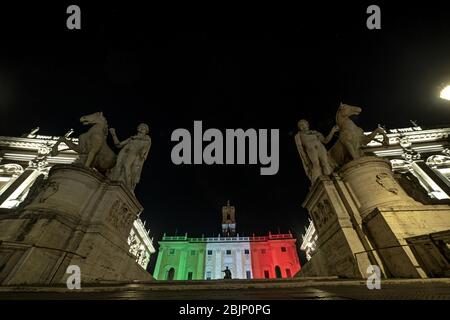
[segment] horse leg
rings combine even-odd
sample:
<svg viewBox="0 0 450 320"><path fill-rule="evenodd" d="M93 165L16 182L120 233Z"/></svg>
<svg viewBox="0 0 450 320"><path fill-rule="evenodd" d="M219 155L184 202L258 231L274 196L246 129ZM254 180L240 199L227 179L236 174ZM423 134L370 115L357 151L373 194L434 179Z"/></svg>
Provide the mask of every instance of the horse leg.
<svg viewBox="0 0 450 320"><path fill-rule="evenodd" d="M376 129L368 135L364 135L362 143L364 144L362 145L367 145L369 143L373 140L374 140L376 136L380 133L384 133L384 130L383 130L379 128Z"/></svg>
<svg viewBox="0 0 450 320"><path fill-rule="evenodd" d="M50 155L54 157L58 155L59 153L59 152L58 148L61 142L62 142L61 137L53 146L50 152Z"/></svg>
<svg viewBox="0 0 450 320"><path fill-rule="evenodd" d="M382 135L383 135L382 145L385 147L388 147L389 145L389 138L386 133L386 132L383 131Z"/></svg>
<svg viewBox="0 0 450 320"><path fill-rule="evenodd" d="M361 157L360 151L359 150L357 146L350 142L343 142L344 145L350 155L353 160L358 159Z"/></svg>
<svg viewBox="0 0 450 320"><path fill-rule="evenodd" d="M69 147L69 149L73 150L79 154L81 153L81 149L80 146L65 138L63 138L63 142Z"/></svg>

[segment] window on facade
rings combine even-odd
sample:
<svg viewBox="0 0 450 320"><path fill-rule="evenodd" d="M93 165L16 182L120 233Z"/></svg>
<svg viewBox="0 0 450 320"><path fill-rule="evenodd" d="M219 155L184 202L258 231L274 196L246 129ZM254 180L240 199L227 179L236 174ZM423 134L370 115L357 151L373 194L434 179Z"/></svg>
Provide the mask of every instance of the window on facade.
<svg viewBox="0 0 450 320"><path fill-rule="evenodd" d="M188 272L188 275L187 280L192 280L193 276L193 272Z"/></svg>
<svg viewBox="0 0 450 320"><path fill-rule="evenodd" d="M290 269L286 269L286 275L288 278L292 277Z"/></svg>
<svg viewBox="0 0 450 320"><path fill-rule="evenodd" d="M276 278L282 278L281 268L278 266L276 266L275 269L275 274Z"/></svg>
<svg viewBox="0 0 450 320"><path fill-rule="evenodd" d="M247 279L251 279L251 271L247 270L246 273L246 277Z"/></svg>
<svg viewBox="0 0 450 320"><path fill-rule="evenodd" d="M229 255L231 255L231 250L226 250L226 254Z"/></svg>
<svg viewBox="0 0 450 320"><path fill-rule="evenodd" d="M212 255L212 250L208 250L207 254L210 255Z"/></svg>
<svg viewBox="0 0 450 320"><path fill-rule="evenodd" d="M208 271L206 274L206 278L207 280L211 280L211 271Z"/></svg>
<svg viewBox="0 0 450 320"><path fill-rule="evenodd" d="M286 250L287 252L286 247L281 247L281 251L284 252L286 252Z"/></svg>
<svg viewBox="0 0 450 320"><path fill-rule="evenodd" d="M266 249L262 249L261 252L262 254L266 254Z"/></svg>
<svg viewBox="0 0 450 320"><path fill-rule="evenodd" d="M175 249L170 249L169 252L170 256L171 255L175 254Z"/></svg>
<svg viewBox="0 0 450 320"><path fill-rule="evenodd" d="M167 273L166 278L168 280L174 280L175 274L175 270L174 268L170 268Z"/></svg>
<svg viewBox="0 0 450 320"><path fill-rule="evenodd" d="M264 273L264 277L267 279L271 278L270 277L269 271L267 270L265 270Z"/></svg>
<svg viewBox="0 0 450 320"><path fill-rule="evenodd" d="M195 256L196 252L195 250L191 250L191 255L194 256Z"/></svg>
<svg viewBox="0 0 450 320"><path fill-rule="evenodd" d="M247 255L250 253L248 249L245 249L244 253Z"/></svg>

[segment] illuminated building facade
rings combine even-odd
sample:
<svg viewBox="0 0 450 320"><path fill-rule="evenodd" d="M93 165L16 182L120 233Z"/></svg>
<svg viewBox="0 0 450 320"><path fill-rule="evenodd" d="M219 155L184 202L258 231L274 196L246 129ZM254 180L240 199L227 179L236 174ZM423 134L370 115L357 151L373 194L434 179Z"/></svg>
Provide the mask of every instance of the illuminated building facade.
<svg viewBox="0 0 450 320"><path fill-rule="evenodd" d="M270 234L266 237L251 237L250 241L252 266L254 278L291 278L301 269L296 246L296 239L292 238L292 234Z"/></svg>
<svg viewBox="0 0 450 320"><path fill-rule="evenodd" d="M306 257L308 261L311 259L312 255L316 249L318 237L318 235L311 219L309 219L309 224L307 229L306 227L306 233L302 237L302 243L300 249L305 252Z"/></svg>
<svg viewBox="0 0 450 320"><path fill-rule="evenodd" d="M301 269L296 246L296 239L290 234L270 234L260 237L255 236L249 237L242 237L237 235L195 238L188 238L187 234L183 236L168 236L164 234L163 238L159 243L160 247L153 276L158 280L206 280L223 279L224 275L223 270L227 267L231 271L233 279L291 278ZM236 224L234 215L235 209L229 203L221 209L225 218L229 212L233 213L232 219L225 219L232 221L234 232ZM225 230L231 231L228 225ZM224 229L224 222L221 227Z"/></svg>
<svg viewBox="0 0 450 320"><path fill-rule="evenodd" d="M374 141L370 142L364 150L367 155L373 155L388 159L391 163L396 179L409 196L415 200L423 204L431 204L450 203L450 143L449 139L450 131L450 127L432 128L423 128L414 124L414 127L388 130L389 146L383 147L380 142ZM308 261L314 253L318 245L318 240L316 231L311 219L301 246L301 250L305 251ZM381 141L381 137L376 138Z"/></svg>
<svg viewBox="0 0 450 320"><path fill-rule="evenodd" d="M37 185L47 178L50 169L53 165L60 164L72 164L78 157L77 153L71 150L63 150L67 147L62 143L59 147L61 151L57 156L51 156L50 153L53 146L60 137L37 135L39 128L36 128L29 133L19 137L10 137L0 136L0 213L8 213L25 206L28 202L27 196L33 192L33 184ZM151 256L155 251L152 240L149 235L149 230L145 230L145 225L139 217L134 222L128 238L128 243L130 246L130 253L134 256L137 263L144 269L146 269ZM66 137L70 137L71 131L66 134ZM77 138L71 140L77 143Z"/></svg>

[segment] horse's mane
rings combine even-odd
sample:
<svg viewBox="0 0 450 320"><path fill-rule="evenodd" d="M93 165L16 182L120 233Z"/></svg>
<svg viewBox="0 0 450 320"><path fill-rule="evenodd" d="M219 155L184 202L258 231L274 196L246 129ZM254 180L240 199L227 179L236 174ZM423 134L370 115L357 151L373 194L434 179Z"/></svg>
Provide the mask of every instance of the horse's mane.
<svg viewBox="0 0 450 320"><path fill-rule="evenodd" d="M99 112L97 113L104 123L107 125L108 123L105 116L104 116L102 112Z"/></svg>
<svg viewBox="0 0 450 320"><path fill-rule="evenodd" d="M345 104L341 102L337 112L336 114L335 121L337 125L338 121L338 118L341 112L345 106L353 108L360 108L358 107L347 104Z"/></svg>

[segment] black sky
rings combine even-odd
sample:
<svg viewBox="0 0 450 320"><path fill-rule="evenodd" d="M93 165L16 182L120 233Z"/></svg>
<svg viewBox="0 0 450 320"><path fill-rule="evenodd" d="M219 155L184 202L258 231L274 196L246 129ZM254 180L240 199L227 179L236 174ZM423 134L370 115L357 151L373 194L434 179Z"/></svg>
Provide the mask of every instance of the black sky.
<svg viewBox="0 0 450 320"><path fill-rule="evenodd" d="M43 134L60 135L73 127L78 134L84 130L77 120L85 114L103 110L111 127L116 127L120 139L134 134L138 122L149 122L153 144L136 195L145 208L143 215L157 241L163 234L216 235L220 232L220 208L229 199L237 207L238 233L247 235L290 230L300 238L308 217L301 204L309 188L293 139L298 118L309 118L313 128L325 133L332 127L335 113L340 101L363 107L363 112L355 121L366 130L374 129L379 123L391 128L407 127L411 118L424 126L449 123L450 104L437 99L438 85L450 79L450 10L441 2L418 5L408 2L378 3L382 10L382 30L370 31L365 27L367 2L341 2L332 5L324 3L281 8L267 7L244 8L228 4L221 7L179 7L163 8L127 3L94 6L81 1L82 31L70 31L65 28L67 3L48 5L36 4L12 8L1 5L0 43L0 135L18 136L39 125ZM171 163L170 153L174 143L170 141L171 132L179 127L193 131L193 120L202 120L204 128L276 128L280 129L280 170L276 176L259 176L259 166L176 166Z"/></svg>

